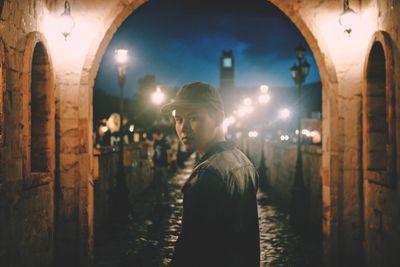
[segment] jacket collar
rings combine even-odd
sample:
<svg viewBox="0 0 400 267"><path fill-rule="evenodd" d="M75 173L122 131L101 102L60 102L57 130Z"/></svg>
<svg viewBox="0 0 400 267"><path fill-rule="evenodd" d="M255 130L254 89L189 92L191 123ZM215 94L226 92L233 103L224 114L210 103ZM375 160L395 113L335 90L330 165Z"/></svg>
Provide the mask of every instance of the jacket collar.
<svg viewBox="0 0 400 267"><path fill-rule="evenodd" d="M206 151L206 152L195 165L195 169L201 164L215 154L219 153L223 151L228 150L235 148L235 146L234 142L230 141L223 141L215 144Z"/></svg>

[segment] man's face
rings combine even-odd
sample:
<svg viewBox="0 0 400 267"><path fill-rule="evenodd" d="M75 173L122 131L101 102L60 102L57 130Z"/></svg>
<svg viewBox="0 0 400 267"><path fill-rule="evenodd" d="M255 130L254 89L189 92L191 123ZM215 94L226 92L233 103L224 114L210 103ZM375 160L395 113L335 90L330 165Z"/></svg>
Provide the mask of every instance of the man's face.
<svg viewBox="0 0 400 267"><path fill-rule="evenodd" d="M216 120L216 116L210 116L209 111L204 107L199 108L179 108L175 110L175 126L177 134L180 140L184 145L186 149L190 151L194 151L203 150L215 140L218 124Z"/></svg>

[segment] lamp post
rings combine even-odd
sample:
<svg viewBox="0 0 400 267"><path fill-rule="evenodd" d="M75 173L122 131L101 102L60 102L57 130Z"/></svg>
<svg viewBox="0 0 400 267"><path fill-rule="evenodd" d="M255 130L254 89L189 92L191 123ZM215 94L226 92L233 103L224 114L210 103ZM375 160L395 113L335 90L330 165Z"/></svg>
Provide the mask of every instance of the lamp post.
<svg viewBox="0 0 400 267"><path fill-rule="evenodd" d="M297 140L297 151L294 182L292 190L291 220L294 224L302 228L305 226L306 218L306 210L307 206L306 199L306 195L303 177L303 165L301 145L301 117L303 112L302 103L301 87L305 80L308 74L310 66L306 60L304 56L305 52L305 48L299 44L295 49L296 57L298 62L294 64L290 70L293 79L297 87L298 107L297 128L299 132Z"/></svg>
<svg viewBox="0 0 400 267"><path fill-rule="evenodd" d="M262 111L261 115L261 119L260 124L261 122L260 143L260 162L258 170L260 181L260 185L264 190L267 185L267 167L265 163L264 142L265 144L265 124L263 119L265 115L265 107L267 103L268 103L270 99L270 95L268 93L268 89L269 89L267 85L261 85L260 88L261 95L259 95L258 100L258 101L261 106Z"/></svg>
<svg viewBox="0 0 400 267"><path fill-rule="evenodd" d="M128 198L128 194L125 180L124 163L124 128L123 124L124 104L124 88L126 80L126 72L128 57L128 50L124 49L116 49L115 52L115 60L117 65L118 75L118 83L120 91L119 115L120 119L119 138L119 157L118 172L116 194L116 209L119 219L125 221L127 218Z"/></svg>

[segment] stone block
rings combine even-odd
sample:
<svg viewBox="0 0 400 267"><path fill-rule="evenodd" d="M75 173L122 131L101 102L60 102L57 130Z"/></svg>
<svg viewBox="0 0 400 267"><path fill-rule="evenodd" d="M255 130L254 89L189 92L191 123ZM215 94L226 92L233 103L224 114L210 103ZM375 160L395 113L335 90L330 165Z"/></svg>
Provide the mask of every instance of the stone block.
<svg viewBox="0 0 400 267"><path fill-rule="evenodd" d="M91 163L91 159L90 155L86 153L81 153L83 154L79 154L78 159L79 157L79 174L81 178L81 182L80 187L88 187L89 185L88 180L90 176L91 178L92 172Z"/></svg>
<svg viewBox="0 0 400 267"><path fill-rule="evenodd" d="M79 150L78 137L62 137L60 140L60 152L64 154L79 154Z"/></svg>
<svg viewBox="0 0 400 267"><path fill-rule="evenodd" d="M367 117L368 122L367 123L366 128L367 134L370 134L372 132L386 132L388 127L386 116L381 114L376 114L372 113L374 114L368 114Z"/></svg>
<svg viewBox="0 0 400 267"><path fill-rule="evenodd" d="M386 155L385 151L380 150L376 151L372 151L368 153L366 165L368 170L375 171L382 171L386 170L386 164L387 162Z"/></svg>
<svg viewBox="0 0 400 267"><path fill-rule="evenodd" d="M69 188L73 189L74 188L78 188L79 184L79 161L77 156L73 154L61 154L60 157L60 179L61 187Z"/></svg>
<svg viewBox="0 0 400 267"><path fill-rule="evenodd" d="M78 121L79 120L73 119L62 119L60 120L59 121L60 126L59 131L59 133L61 137L77 137L79 136Z"/></svg>

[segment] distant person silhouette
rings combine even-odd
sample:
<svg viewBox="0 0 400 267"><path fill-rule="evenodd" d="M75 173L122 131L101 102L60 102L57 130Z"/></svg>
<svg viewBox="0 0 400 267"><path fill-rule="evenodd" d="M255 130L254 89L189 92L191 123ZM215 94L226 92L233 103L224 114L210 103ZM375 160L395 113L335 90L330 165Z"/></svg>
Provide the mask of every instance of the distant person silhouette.
<svg viewBox="0 0 400 267"><path fill-rule="evenodd" d="M153 146L154 152L153 156L154 172L154 183L157 194L158 201L163 200L166 196L168 192L168 150L170 149L170 145L166 138L166 135L161 133L159 130L155 130L152 135L154 142Z"/></svg>

